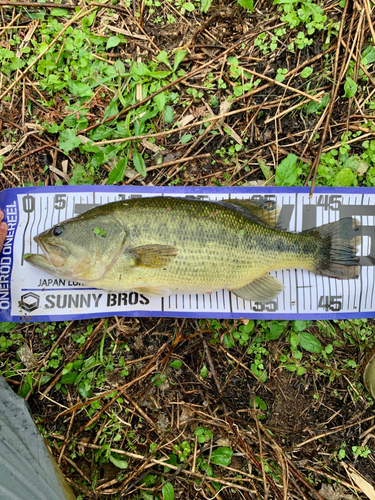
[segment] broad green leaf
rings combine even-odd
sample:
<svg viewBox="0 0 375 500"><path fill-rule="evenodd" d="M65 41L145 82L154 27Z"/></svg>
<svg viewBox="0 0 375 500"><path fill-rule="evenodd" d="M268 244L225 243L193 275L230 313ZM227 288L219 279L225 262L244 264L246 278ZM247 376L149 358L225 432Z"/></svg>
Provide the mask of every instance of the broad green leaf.
<svg viewBox="0 0 375 500"><path fill-rule="evenodd" d="M127 165L128 161L128 156L126 156L126 158L121 159L117 164L112 170L109 175L107 182L108 185L111 185L115 183L115 182L119 183L123 180Z"/></svg>
<svg viewBox="0 0 375 500"><path fill-rule="evenodd" d="M9 333L10 330L14 329L17 325L17 323L9 322L3 322L1 323L0 324L0 333Z"/></svg>
<svg viewBox="0 0 375 500"><path fill-rule="evenodd" d="M24 380L20 387L18 391L18 395L23 398L26 398L32 388L33 382L33 381L30 375L27 375L26 379L24 379Z"/></svg>
<svg viewBox="0 0 375 500"><path fill-rule="evenodd" d="M148 68L143 62L138 62L140 63L134 63L131 68L131 71L130 71L132 75L141 76L146 76L150 74L150 70Z"/></svg>
<svg viewBox="0 0 375 500"><path fill-rule="evenodd" d="M104 112L103 119L102 118L103 121L109 118L118 114L118 106L116 98L115 100L112 100L106 108Z"/></svg>
<svg viewBox="0 0 375 500"><path fill-rule="evenodd" d="M64 16L68 16L68 10L63 8L53 8L52 10L51 8L50 14L51 16L55 16L55 17L59 16L63 17Z"/></svg>
<svg viewBox="0 0 375 500"><path fill-rule="evenodd" d="M95 167L100 166L107 161L107 157L105 155L103 150L101 149L92 156L91 161L90 160L91 165Z"/></svg>
<svg viewBox="0 0 375 500"><path fill-rule="evenodd" d="M183 363L179 360L173 360L175 361L171 362L169 366L175 369L177 369L181 368L182 364Z"/></svg>
<svg viewBox="0 0 375 500"><path fill-rule="evenodd" d="M350 168L344 168L337 173L333 181L332 185L335 186L342 186L347 187L352 186L356 176L351 170Z"/></svg>
<svg viewBox="0 0 375 500"><path fill-rule="evenodd" d="M157 387L163 384L166 379L166 375L165 373L163 374L157 374L153 376L151 380L154 384Z"/></svg>
<svg viewBox="0 0 375 500"><path fill-rule="evenodd" d="M296 320L292 322L293 329L295 332L299 332L305 330L312 325L312 322L307 320Z"/></svg>
<svg viewBox="0 0 375 500"><path fill-rule="evenodd" d="M166 51L164 50L163 50L157 55L156 59L160 62L162 62L166 65L171 68L168 58L168 55Z"/></svg>
<svg viewBox="0 0 375 500"><path fill-rule="evenodd" d="M279 165L276 170L275 178L275 182L276 186L293 186L296 182L298 177L297 170L297 165L298 157L294 154L289 154Z"/></svg>
<svg viewBox="0 0 375 500"><path fill-rule="evenodd" d="M153 486L155 483L156 476L151 474L148 474L142 481L142 483L147 487Z"/></svg>
<svg viewBox="0 0 375 500"><path fill-rule="evenodd" d="M180 50L175 53L174 65L173 69L175 72L179 65L185 57L187 55L187 51L183 50ZM207 1L211 1L213 0L209 0Z"/></svg>
<svg viewBox="0 0 375 500"><path fill-rule="evenodd" d="M45 14L46 13L38 12L29 12L28 15L31 19L36 20L40 20L38 19L44 20Z"/></svg>
<svg viewBox="0 0 375 500"><path fill-rule="evenodd" d="M127 469L128 467L128 463L127 461L122 459L122 460L116 458L111 455L110 454L109 459L117 468L123 469Z"/></svg>
<svg viewBox="0 0 375 500"><path fill-rule="evenodd" d="M250 12L254 12L254 1L252 0L237 0L240 5L245 9L249 10Z"/></svg>
<svg viewBox="0 0 375 500"><path fill-rule="evenodd" d="M153 99L157 106L160 112L162 112L164 108L166 100L165 92L161 92L161 93L155 96L154 97Z"/></svg>
<svg viewBox="0 0 375 500"><path fill-rule="evenodd" d="M300 335L300 344L302 348L309 352L314 353L321 353L322 351L322 347L320 341L313 335L307 332L301 332Z"/></svg>
<svg viewBox="0 0 375 500"><path fill-rule="evenodd" d="M203 13L207 13L211 5L213 0L201 0L201 10Z"/></svg>
<svg viewBox="0 0 375 500"><path fill-rule="evenodd" d="M90 137L89 135L90 140L95 141L103 140L113 134L113 130L110 128L104 125L100 125L90 133Z"/></svg>
<svg viewBox="0 0 375 500"><path fill-rule="evenodd" d="M64 384L74 384L75 381L78 375L78 372L69 372L71 373L64 374L61 378L61 383Z"/></svg>
<svg viewBox="0 0 375 500"><path fill-rule="evenodd" d="M107 42L106 47L107 50L114 47L118 46L121 42L121 40L120 38L116 36L113 36L109 38Z"/></svg>
<svg viewBox="0 0 375 500"><path fill-rule="evenodd" d="M284 367L289 371L294 372L297 370L297 366L294 364L289 364Z"/></svg>
<svg viewBox="0 0 375 500"><path fill-rule="evenodd" d="M147 174L146 166L143 158L141 154L135 148L133 155L133 163L134 167L142 176L146 176Z"/></svg>
<svg viewBox="0 0 375 500"><path fill-rule="evenodd" d="M246 325L243 325L239 327L240 331L244 333L248 334L253 330L255 325L255 321L253 320L249 320Z"/></svg>
<svg viewBox="0 0 375 500"><path fill-rule="evenodd" d="M50 375L43 375L41 379L40 380L40 384L43 385L51 380L52 376Z"/></svg>
<svg viewBox="0 0 375 500"><path fill-rule="evenodd" d="M171 71L150 71L149 74L150 77L157 79L163 79L168 77L171 73Z"/></svg>
<svg viewBox="0 0 375 500"><path fill-rule="evenodd" d="M281 83L282 82L285 80L287 71L282 70L284 69L279 69L281 70L278 70L276 76L275 75L275 80Z"/></svg>
<svg viewBox="0 0 375 500"><path fill-rule="evenodd" d="M195 7L193 3L189 2L185 2L182 6L182 8L183 8L188 11L191 12L196 9L195 8Z"/></svg>
<svg viewBox="0 0 375 500"><path fill-rule="evenodd" d="M186 134L182 136L180 141L183 145L184 144L188 142L192 139L192 135L190 134Z"/></svg>
<svg viewBox="0 0 375 500"><path fill-rule="evenodd" d="M328 354L332 353L333 351L333 346L332 344L328 344L325 348L325 352Z"/></svg>
<svg viewBox="0 0 375 500"><path fill-rule="evenodd" d="M267 409L267 405L262 399L257 396L255 396L255 403L258 408L264 411L268 410Z"/></svg>
<svg viewBox="0 0 375 500"><path fill-rule="evenodd" d="M213 451L211 455L211 462L217 465L225 466L229 466L230 465L233 452L230 448L223 446L225 447L220 447L214 450Z"/></svg>
<svg viewBox="0 0 375 500"><path fill-rule="evenodd" d="M208 370L205 364L203 364L203 366L200 372L200 375L203 377L201 378L206 378L208 374Z"/></svg>
<svg viewBox="0 0 375 500"><path fill-rule="evenodd" d="M178 462L177 456L174 454L170 454L168 460L163 463L168 464L170 464L176 466L177 466ZM164 467L164 472L169 472L170 468L168 467Z"/></svg>
<svg viewBox="0 0 375 500"><path fill-rule="evenodd" d="M244 8L250 10L248 11L253 12L254 11L253 0L238 0L239 5L240 5Z"/></svg>
<svg viewBox="0 0 375 500"><path fill-rule="evenodd" d="M369 45L362 53L361 58L362 56L361 63L364 64L373 64L371 63L375 62L375 48L373 45Z"/></svg>
<svg viewBox="0 0 375 500"><path fill-rule="evenodd" d="M56 123L49 124L49 123L45 121L44 123L43 121L43 125L48 133L50 133L54 134L60 131L61 127L61 126Z"/></svg>
<svg viewBox="0 0 375 500"><path fill-rule="evenodd" d="M62 131L59 136L59 147L65 152L69 152L80 145L82 141L81 140L81 139L76 136L76 131L72 129L67 129L63 131Z"/></svg>
<svg viewBox="0 0 375 500"><path fill-rule="evenodd" d="M270 331L266 333L266 341L273 340L277 340L281 335L284 331L288 323L287 321L280 321L278 322L270 325Z"/></svg>
<svg viewBox="0 0 375 500"><path fill-rule="evenodd" d="M356 82L349 76L347 76L346 79L344 86L344 88L345 92L344 97L349 98L353 97L355 94L357 90L358 86Z"/></svg>
<svg viewBox="0 0 375 500"><path fill-rule="evenodd" d="M313 72L313 68L308 66L307 65L302 71L300 75L303 78L308 78Z"/></svg>
<svg viewBox="0 0 375 500"><path fill-rule="evenodd" d="M115 63L114 67L120 76L125 77L123 76L127 76L127 75L124 63L119 59L117 59Z"/></svg>
<svg viewBox="0 0 375 500"><path fill-rule="evenodd" d="M174 498L175 498L173 485L171 483L167 483L162 486L162 492L163 500L174 500Z"/></svg>
<svg viewBox="0 0 375 500"><path fill-rule="evenodd" d="M73 80L69 80L68 83L68 87L70 91L74 96L85 97L91 97L94 93L90 86L83 82L81 82Z"/></svg>
<svg viewBox="0 0 375 500"><path fill-rule="evenodd" d="M235 344L235 343L230 333L226 333L225 335L224 333L223 341L224 345L229 349L233 347Z"/></svg>
<svg viewBox="0 0 375 500"><path fill-rule="evenodd" d="M68 183L70 185L75 185L82 184L89 185L94 183L94 180L91 175L90 171L85 171L87 170L83 166L79 164L73 163L74 167L73 170L72 175Z"/></svg>
<svg viewBox="0 0 375 500"><path fill-rule="evenodd" d="M310 101L306 106L306 110L307 114L318 113L324 109L328 104L330 100L330 94L326 94L321 100L319 103L318 103L314 101Z"/></svg>
<svg viewBox="0 0 375 500"><path fill-rule="evenodd" d="M82 25L85 27L90 27L92 24L96 16L98 9L94 10L89 16L82 19Z"/></svg>
<svg viewBox="0 0 375 500"><path fill-rule="evenodd" d="M7 49L5 48L0 48L0 58L3 59L10 59L14 57L15 57L15 52Z"/></svg>
<svg viewBox="0 0 375 500"><path fill-rule="evenodd" d="M167 123L172 123L174 119L174 111L172 107L168 105L166 107L165 105L163 116L164 114L164 121Z"/></svg>
<svg viewBox="0 0 375 500"><path fill-rule="evenodd" d="M199 443L203 443L213 438L213 436L212 432L208 429L204 427L198 426L200 427L197 427L193 434L194 436L198 436L198 441Z"/></svg>
<svg viewBox="0 0 375 500"><path fill-rule="evenodd" d="M297 347L300 341L300 338L296 332L292 331L290 334L290 342L292 347L295 348Z"/></svg>

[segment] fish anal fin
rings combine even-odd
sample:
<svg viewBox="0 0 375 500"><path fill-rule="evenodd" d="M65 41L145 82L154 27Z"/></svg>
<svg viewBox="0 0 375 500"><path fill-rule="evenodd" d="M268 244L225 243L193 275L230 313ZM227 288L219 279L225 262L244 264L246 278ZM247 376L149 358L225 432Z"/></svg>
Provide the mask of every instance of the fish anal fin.
<svg viewBox="0 0 375 500"><path fill-rule="evenodd" d="M131 249L131 253L134 260L136 266L154 268L158 268L168 266L177 254L179 252L175 246L152 244L150 245L139 246Z"/></svg>
<svg viewBox="0 0 375 500"><path fill-rule="evenodd" d="M227 200L221 200L224 204L240 211L243 215L264 225L275 228L280 214L280 208L277 206L275 201L262 199L258 200L234 199Z"/></svg>
<svg viewBox="0 0 375 500"><path fill-rule="evenodd" d="M285 287L278 279L268 274L267 274L259 278L254 280L249 283L243 287L238 289L232 289L231 292L241 298L245 300L252 301L260 301L265 302L269 301L274 300Z"/></svg>

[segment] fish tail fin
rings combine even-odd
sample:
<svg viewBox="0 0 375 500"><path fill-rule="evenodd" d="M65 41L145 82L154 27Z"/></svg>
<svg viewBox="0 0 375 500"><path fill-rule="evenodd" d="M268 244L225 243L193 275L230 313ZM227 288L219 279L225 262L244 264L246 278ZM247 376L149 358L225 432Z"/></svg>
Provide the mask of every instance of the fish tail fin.
<svg viewBox="0 0 375 500"><path fill-rule="evenodd" d="M314 235L318 234L322 241L314 273L320 275L340 279L349 279L358 278L360 270L359 258L356 254L358 250L357 246L361 244L361 225L355 218L347 217L335 222L323 225L307 232Z"/></svg>

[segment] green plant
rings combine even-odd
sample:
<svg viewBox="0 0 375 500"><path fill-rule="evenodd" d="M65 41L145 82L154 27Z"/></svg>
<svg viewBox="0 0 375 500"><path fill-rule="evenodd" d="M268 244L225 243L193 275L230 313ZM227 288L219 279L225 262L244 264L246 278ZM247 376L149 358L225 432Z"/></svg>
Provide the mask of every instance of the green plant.
<svg viewBox="0 0 375 500"><path fill-rule="evenodd" d="M180 445L176 444L173 447L173 449L176 454L181 462L185 462L186 460L190 455L192 451L192 446L187 441L183 441Z"/></svg>
<svg viewBox="0 0 375 500"><path fill-rule="evenodd" d="M269 53L269 46L267 42L266 43L266 38L267 34L265 32L260 34L259 34L255 40L254 41L254 45L255 47L259 47L263 54L265 55L265 54Z"/></svg>
<svg viewBox="0 0 375 500"><path fill-rule="evenodd" d="M262 413L260 411L267 411L267 405L262 399L257 396L255 396L254 401L250 400L249 404L251 408L254 408L254 405L256 409L261 410L257 413L256 417L257 415L258 420L262 420L265 419L265 415Z"/></svg>
<svg viewBox="0 0 375 500"><path fill-rule="evenodd" d="M275 78L275 80L279 82L283 82L285 80L287 72L288 72L287 68L278 68L277 70L277 74Z"/></svg>
<svg viewBox="0 0 375 500"><path fill-rule="evenodd" d="M213 436L212 432L208 429L200 426L196 428L193 434L198 437L197 438L198 443L202 444L206 442L207 442L213 438Z"/></svg>
<svg viewBox="0 0 375 500"><path fill-rule="evenodd" d="M99 235L103 237L105 237L105 233L104 230L98 227L95 227L93 230L94 234Z"/></svg>
<svg viewBox="0 0 375 500"><path fill-rule="evenodd" d="M299 32L297 35L297 36L294 43L297 45L298 49L302 50L303 49L307 46L311 45L313 43L313 39L311 38L307 38L303 32Z"/></svg>
<svg viewBox="0 0 375 500"><path fill-rule="evenodd" d="M352 446L352 450L354 457L358 457L367 458L372 452L369 448L368 446Z"/></svg>
<svg viewBox="0 0 375 500"><path fill-rule="evenodd" d="M250 10L248 11L253 12L254 8L253 4L253 0L237 0L238 4L245 9ZM200 0L201 2L201 10L203 13L207 13L211 5L213 0Z"/></svg>
<svg viewBox="0 0 375 500"><path fill-rule="evenodd" d="M281 161L276 170L275 178L275 182L276 186L291 186L297 183L298 174L297 163L298 159L296 155L290 153L285 159Z"/></svg>
<svg viewBox="0 0 375 500"><path fill-rule="evenodd" d="M299 1L301 0L274 0L273 4L281 6L278 8L285 13L280 17L281 21L288 23L290 28L294 28L303 23L305 26L309 35L312 35L316 30L320 31L324 29L327 18L322 7L311 0Z"/></svg>

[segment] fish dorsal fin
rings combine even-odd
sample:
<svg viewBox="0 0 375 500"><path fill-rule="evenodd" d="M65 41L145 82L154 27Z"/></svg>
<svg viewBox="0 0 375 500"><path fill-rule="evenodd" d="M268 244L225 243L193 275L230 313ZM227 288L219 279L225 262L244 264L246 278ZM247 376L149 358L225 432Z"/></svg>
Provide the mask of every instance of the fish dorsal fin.
<svg viewBox="0 0 375 500"><path fill-rule="evenodd" d="M134 261L134 266L154 268L158 268L167 266L173 259L177 254L178 251L176 247L168 245L150 244L152 245L146 245L135 247L130 250L131 255Z"/></svg>
<svg viewBox="0 0 375 500"><path fill-rule="evenodd" d="M268 274L252 281L243 287L239 289L233 289L230 291L244 300L253 301L262 301L264 302L274 300L285 287L278 279Z"/></svg>
<svg viewBox="0 0 375 500"><path fill-rule="evenodd" d="M280 212L280 208L277 206L275 201L262 199L257 200L237 199L230 199L226 200L222 200L222 203L239 211L244 215L249 218L264 225L275 228L276 227Z"/></svg>

